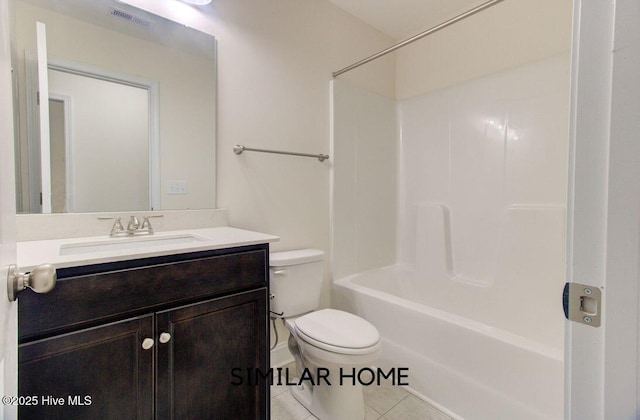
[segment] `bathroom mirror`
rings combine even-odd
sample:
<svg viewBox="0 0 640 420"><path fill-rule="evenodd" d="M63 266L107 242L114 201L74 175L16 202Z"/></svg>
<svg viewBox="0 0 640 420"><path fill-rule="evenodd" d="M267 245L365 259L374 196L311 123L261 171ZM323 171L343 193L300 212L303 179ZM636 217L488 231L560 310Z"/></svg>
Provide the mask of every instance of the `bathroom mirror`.
<svg viewBox="0 0 640 420"><path fill-rule="evenodd" d="M17 213L28 213L198 209L215 208L215 142L216 88L215 37L114 0L13 0L11 4L12 20L12 66L13 70Z"/></svg>

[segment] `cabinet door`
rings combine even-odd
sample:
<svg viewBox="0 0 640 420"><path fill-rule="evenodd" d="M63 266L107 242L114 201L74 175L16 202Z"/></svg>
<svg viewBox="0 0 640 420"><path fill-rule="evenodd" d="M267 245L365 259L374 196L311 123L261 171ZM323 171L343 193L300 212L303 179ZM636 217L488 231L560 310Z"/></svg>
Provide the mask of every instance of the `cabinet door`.
<svg viewBox="0 0 640 420"><path fill-rule="evenodd" d="M244 372L258 368L264 372L269 368L267 341L268 325L266 288L207 301L156 314L156 330L159 337L164 333L171 335L167 343L158 343L157 388L156 407L158 419L268 419L268 386L263 379L258 386L251 384L233 385L232 369L241 368Z"/></svg>
<svg viewBox="0 0 640 420"><path fill-rule="evenodd" d="M153 417L153 375L154 349L143 350L142 343L145 338L153 338L153 314L19 345L19 395L23 397L25 405L19 407L19 419L149 419Z"/></svg>

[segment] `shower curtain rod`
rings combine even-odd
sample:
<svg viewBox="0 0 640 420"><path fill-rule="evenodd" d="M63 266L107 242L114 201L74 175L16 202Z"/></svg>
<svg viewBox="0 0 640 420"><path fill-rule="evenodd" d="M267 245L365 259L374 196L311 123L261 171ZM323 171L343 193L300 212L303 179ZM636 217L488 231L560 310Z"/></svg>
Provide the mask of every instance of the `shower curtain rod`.
<svg viewBox="0 0 640 420"><path fill-rule="evenodd" d="M338 76L394 51L400 48L440 30L477 13L501 2L505 0L491 0L467 11L448 20L414 36L366 58L342 69L332 73L333 78Z"/></svg>

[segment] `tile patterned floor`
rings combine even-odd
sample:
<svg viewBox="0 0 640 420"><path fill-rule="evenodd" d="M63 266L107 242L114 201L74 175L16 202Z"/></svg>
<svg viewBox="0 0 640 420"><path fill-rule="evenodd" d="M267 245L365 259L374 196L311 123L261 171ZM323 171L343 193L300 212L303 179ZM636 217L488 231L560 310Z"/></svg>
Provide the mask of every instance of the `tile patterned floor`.
<svg viewBox="0 0 640 420"><path fill-rule="evenodd" d="M451 420L446 415L401 388L387 382L379 386L372 386L364 387L365 413L365 420ZM294 399L286 386L272 385L271 390L271 420L312 420L317 419ZM290 372L295 369L294 365L289 365Z"/></svg>

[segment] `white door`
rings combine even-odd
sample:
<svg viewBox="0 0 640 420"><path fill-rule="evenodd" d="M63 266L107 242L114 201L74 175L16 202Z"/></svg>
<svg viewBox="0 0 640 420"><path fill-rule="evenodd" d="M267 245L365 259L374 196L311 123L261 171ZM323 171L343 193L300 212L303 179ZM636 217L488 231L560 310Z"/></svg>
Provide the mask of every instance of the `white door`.
<svg viewBox="0 0 640 420"><path fill-rule="evenodd" d="M17 396L17 304L8 302L6 288L7 271L9 264L16 264L15 227L15 197L13 145L12 95L4 93L12 91L10 68L8 2L0 1L0 93L0 124L0 167L0 396ZM0 418L13 419L17 417L17 406L2 404L0 408Z"/></svg>
<svg viewBox="0 0 640 420"><path fill-rule="evenodd" d="M640 26L640 3L636 0L574 0L574 32L572 60L571 137L567 243L567 277L569 282L589 285L600 289L602 293L601 308L602 326L596 327L574 322L566 322L565 387L565 418L578 420L601 419L639 419L639 336L640 174Z"/></svg>

